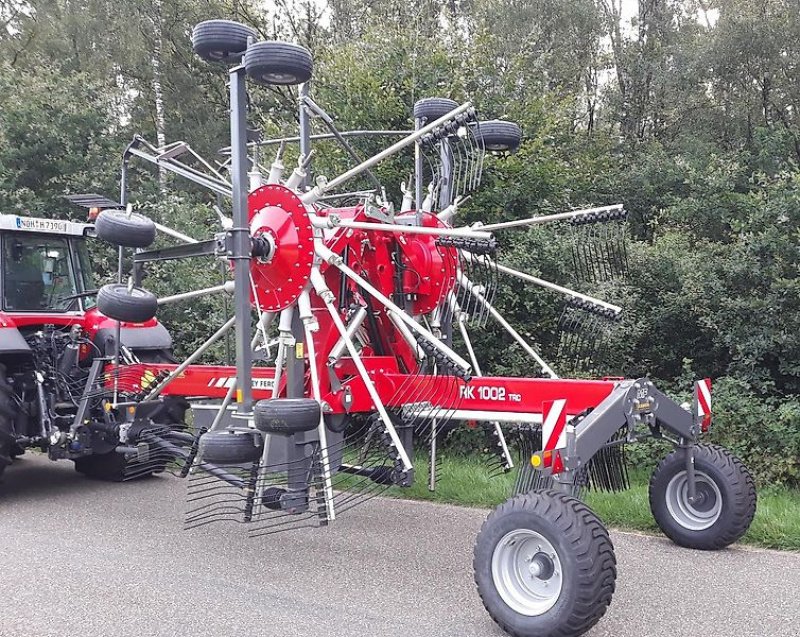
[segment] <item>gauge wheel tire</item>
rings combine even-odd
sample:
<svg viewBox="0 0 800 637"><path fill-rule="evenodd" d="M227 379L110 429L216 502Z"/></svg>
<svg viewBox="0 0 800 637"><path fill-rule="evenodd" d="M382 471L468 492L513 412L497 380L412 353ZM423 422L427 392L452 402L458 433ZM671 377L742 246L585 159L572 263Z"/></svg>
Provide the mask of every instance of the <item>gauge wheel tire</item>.
<svg viewBox="0 0 800 637"><path fill-rule="evenodd" d="M124 210L113 210L109 209L101 212L95 221L95 229L97 237L114 245L132 248L146 248L154 242L156 237L156 227L153 221L147 217L136 213L129 214Z"/></svg>
<svg viewBox="0 0 800 637"><path fill-rule="evenodd" d="M278 399L267 399L257 402L254 408L254 418L256 428L263 432L282 435L289 435L312 430L318 428L320 417L320 405L315 399L301 398L280 398Z"/></svg>
<svg viewBox="0 0 800 637"><path fill-rule="evenodd" d="M6 467L11 464L16 453L16 441L14 433L14 422L16 415L16 410L13 406L13 389L6 377L6 367L0 364L0 475L1 477Z"/></svg>
<svg viewBox="0 0 800 637"><path fill-rule="evenodd" d="M485 149L491 151L514 151L519 147L522 137L521 129L516 123L499 120L490 120L479 124L478 136L482 141Z"/></svg>
<svg viewBox="0 0 800 637"><path fill-rule="evenodd" d="M157 297L143 288L134 287L129 291L127 284L108 284L99 289L97 296L97 306L99 311L109 318L119 321L133 323L143 323L155 317L158 308Z"/></svg>
<svg viewBox="0 0 800 637"><path fill-rule="evenodd" d="M530 492L513 497L492 511L483 525L476 540L473 565L478 592L488 613L506 632L515 637L546 635L550 637L576 637L583 634L599 621L610 603L615 589L616 561L613 547L606 528L593 512L580 500L556 491L546 490Z"/></svg>
<svg viewBox="0 0 800 637"><path fill-rule="evenodd" d="M244 64L247 75L256 83L264 85L295 85L307 82L312 77L313 61L311 53L303 47L295 44L276 41L268 41L254 44L249 47L244 57Z"/></svg>
<svg viewBox="0 0 800 637"><path fill-rule="evenodd" d="M194 52L201 58L209 62L220 62L228 64L238 64L248 46L248 38L258 39L258 33L250 27L234 21L224 20L208 20L197 24L193 29L191 39Z"/></svg>
<svg viewBox="0 0 800 637"><path fill-rule="evenodd" d="M248 430L225 429L227 430L211 431L201 436L199 444L199 455L202 461L216 465L236 465L259 461L263 450L263 444L261 437Z"/></svg>
<svg viewBox="0 0 800 637"><path fill-rule="evenodd" d="M739 540L748 530L756 512L757 498L754 480L743 462L719 445L701 444L694 447L697 500L691 504L688 500L688 484L684 455L681 450L675 450L662 460L652 475L649 486L649 503L655 520L665 535L679 545L689 548L703 550L716 550L721 549Z"/></svg>
<svg viewBox="0 0 800 637"><path fill-rule="evenodd" d="M424 98L419 100L414 104L413 113L415 119L420 119L429 122L435 121L460 106L456 101L446 98L434 98Z"/></svg>

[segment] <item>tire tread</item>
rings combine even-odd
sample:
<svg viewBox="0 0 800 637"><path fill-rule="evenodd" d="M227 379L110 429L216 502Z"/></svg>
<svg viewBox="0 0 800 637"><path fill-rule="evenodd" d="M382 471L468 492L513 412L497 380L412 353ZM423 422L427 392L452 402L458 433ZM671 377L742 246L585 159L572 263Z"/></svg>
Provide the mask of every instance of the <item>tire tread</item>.
<svg viewBox="0 0 800 637"><path fill-rule="evenodd" d="M497 520L510 513L525 511L534 513L558 525L573 551L580 571L576 579L579 592L576 596L578 602L570 609L568 618L554 632L550 632L548 637L575 637L584 633L597 623L605 613L610 603L615 589L616 575L616 561L613 544L606 528L590 508L582 501L558 491L546 490L517 495L494 509L482 526L479 536ZM475 580L484 607L495 622L512 637L530 637L529 633L520 632L496 613L492 604L484 595L477 575L479 555L476 549L473 565Z"/></svg>

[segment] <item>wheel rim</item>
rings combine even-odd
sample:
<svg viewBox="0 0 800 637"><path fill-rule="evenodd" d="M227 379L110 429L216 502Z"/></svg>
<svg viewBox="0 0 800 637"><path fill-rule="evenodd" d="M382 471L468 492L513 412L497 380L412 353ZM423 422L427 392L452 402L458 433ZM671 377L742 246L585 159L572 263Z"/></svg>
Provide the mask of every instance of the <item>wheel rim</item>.
<svg viewBox="0 0 800 637"><path fill-rule="evenodd" d="M290 84L294 84L298 82L298 79L296 75L290 73L272 72L261 73L261 80L266 83L278 84L283 85Z"/></svg>
<svg viewBox="0 0 800 637"><path fill-rule="evenodd" d="M493 553L491 567L494 584L503 601L514 611L526 616L536 616L544 614L556 604L562 591L563 573L561 562L553 545L543 535L528 529L519 529L507 533L496 545Z"/></svg>
<svg viewBox="0 0 800 637"><path fill-rule="evenodd" d="M696 484L696 497L694 502L689 502L687 472L684 470L673 477L668 484L666 492L666 505L673 519L686 529L694 531L701 531L709 528L717 522L722 512L722 495L718 486L706 473L695 470Z"/></svg>

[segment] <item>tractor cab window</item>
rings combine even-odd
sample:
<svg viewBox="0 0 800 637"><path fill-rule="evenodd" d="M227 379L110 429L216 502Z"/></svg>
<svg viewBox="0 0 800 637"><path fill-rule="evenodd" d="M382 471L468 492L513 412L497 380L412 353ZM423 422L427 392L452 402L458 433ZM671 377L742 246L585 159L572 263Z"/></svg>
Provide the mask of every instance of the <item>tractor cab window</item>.
<svg viewBox="0 0 800 637"><path fill-rule="evenodd" d="M74 239L72 244L77 254L78 260L79 278L84 294L82 302L85 310L95 306L96 304L96 297L92 294L86 294L87 291L92 291L96 289L93 276L92 265L89 254L89 249L86 242L83 238Z"/></svg>
<svg viewBox="0 0 800 637"><path fill-rule="evenodd" d="M2 245L3 303L5 311L66 311L74 306L77 289L67 240L63 238L38 235L28 235L17 232L4 234Z"/></svg>

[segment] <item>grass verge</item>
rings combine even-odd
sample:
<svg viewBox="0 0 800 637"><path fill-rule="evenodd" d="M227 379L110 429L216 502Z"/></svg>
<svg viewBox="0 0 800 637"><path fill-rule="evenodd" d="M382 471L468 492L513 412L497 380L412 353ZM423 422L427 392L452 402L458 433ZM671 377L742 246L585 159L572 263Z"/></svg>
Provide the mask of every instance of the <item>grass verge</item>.
<svg viewBox="0 0 800 637"><path fill-rule="evenodd" d="M448 503L466 506L490 508L509 498L516 476L515 472L490 478L487 469L480 459L463 457L445 457L442 462L436 492L430 492L427 487L428 466L425 458L416 459L415 466L417 478L413 487L406 489L392 488L388 494L397 497ZM800 490L771 487L759 490L757 512L751 528L741 541L746 544L769 548L800 551ZM606 493L590 492L585 500L609 527L646 532L659 532L649 509L647 486L650 474L635 471L631 476L631 489L621 493Z"/></svg>

